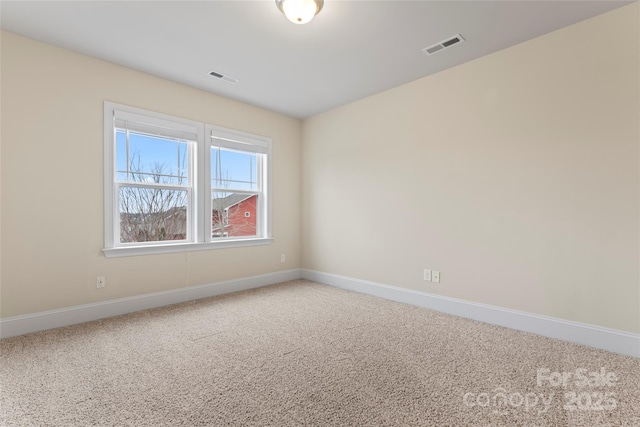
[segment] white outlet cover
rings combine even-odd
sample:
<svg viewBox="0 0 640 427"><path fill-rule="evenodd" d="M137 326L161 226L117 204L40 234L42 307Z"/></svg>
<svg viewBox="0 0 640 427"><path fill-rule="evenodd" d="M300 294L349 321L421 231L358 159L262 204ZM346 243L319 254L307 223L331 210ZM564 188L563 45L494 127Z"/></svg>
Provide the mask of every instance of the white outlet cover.
<svg viewBox="0 0 640 427"><path fill-rule="evenodd" d="M432 274L431 270L425 269L424 272L424 280L427 281L431 281L432 279Z"/></svg>
<svg viewBox="0 0 640 427"><path fill-rule="evenodd" d="M436 283L439 283L440 281L440 272L438 271L433 271L432 274L432 281Z"/></svg>

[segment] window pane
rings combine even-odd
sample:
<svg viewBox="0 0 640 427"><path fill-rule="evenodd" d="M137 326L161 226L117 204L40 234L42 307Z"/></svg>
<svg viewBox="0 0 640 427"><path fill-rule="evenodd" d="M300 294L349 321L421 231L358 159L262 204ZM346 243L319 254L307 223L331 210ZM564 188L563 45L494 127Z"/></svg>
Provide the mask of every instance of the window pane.
<svg viewBox="0 0 640 427"><path fill-rule="evenodd" d="M229 192L212 192L212 238L217 238L251 236L257 236L257 216L258 194L245 194Z"/></svg>
<svg viewBox="0 0 640 427"><path fill-rule="evenodd" d="M216 147L212 147L211 152L211 185L213 188L234 190L258 190L257 169L257 159L258 154L237 151Z"/></svg>
<svg viewBox="0 0 640 427"><path fill-rule="evenodd" d="M129 132L129 140L127 144L126 132L119 129L116 134L116 155L117 177L119 181L155 183L178 185L188 185L188 143L171 139Z"/></svg>
<svg viewBox="0 0 640 427"><path fill-rule="evenodd" d="M120 243L177 240L186 240L187 220L187 204L188 194L186 190L176 190L122 186L119 193L120 215Z"/></svg>

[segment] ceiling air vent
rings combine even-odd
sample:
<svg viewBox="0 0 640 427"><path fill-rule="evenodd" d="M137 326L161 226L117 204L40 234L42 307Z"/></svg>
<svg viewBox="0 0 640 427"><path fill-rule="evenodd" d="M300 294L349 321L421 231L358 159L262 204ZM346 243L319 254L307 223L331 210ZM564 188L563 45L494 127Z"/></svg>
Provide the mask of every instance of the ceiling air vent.
<svg viewBox="0 0 640 427"><path fill-rule="evenodd" d="M234 84L238 82L238 79L219 73L215 71L210 71L209 74L210 75L217 78L225 81L229 83Z"/></svg>
<svg viewBox="0 0 640 427"><path fill-rule="evenodd" d="M464 41L464 38L459 34L456 35L445 40L428 47L421 49L427 55L432 55L456 44L458 44Z"/></svg>

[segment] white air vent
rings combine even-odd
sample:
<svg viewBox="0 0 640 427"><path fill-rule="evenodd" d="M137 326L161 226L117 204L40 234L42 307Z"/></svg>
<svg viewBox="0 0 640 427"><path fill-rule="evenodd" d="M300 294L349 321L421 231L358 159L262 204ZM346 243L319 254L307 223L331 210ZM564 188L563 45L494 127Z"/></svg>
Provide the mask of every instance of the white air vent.
<svg viewBox="0 0 640 427"><path fill-rule="evenodd" d="M427 55L432 55L456 44L458 44L464 41L464 38L459 34L456 35L445 40L428 47L421 49Z"/></svg>
<svg viewBox="0 0 640 427"><path fill-rule="evenodd" d="M238 82L238 79L231 77L215 71L210 71L209 74L210 75L217 78L225 81L229 83L234 84Z"/></svg>

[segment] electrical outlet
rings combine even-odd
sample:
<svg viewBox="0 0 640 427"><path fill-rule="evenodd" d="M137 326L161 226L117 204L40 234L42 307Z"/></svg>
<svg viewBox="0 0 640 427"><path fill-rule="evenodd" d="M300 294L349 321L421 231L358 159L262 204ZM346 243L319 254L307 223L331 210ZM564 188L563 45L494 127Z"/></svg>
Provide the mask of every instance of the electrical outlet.
<svg viewBox="0 0 640 427"><path fill-rule="evenodd" d="M432 274L431 270L425 269L424 272L424 280L427 281L431 281L432 279Z"/></svg>
<svg viewBox="0 0 640 427"><path fill-rule="evenodd" d="M432 274L432 281L436 283L440 283L440 272L438 271L433 271Z"/></svg>
<svg viewBox="0 0 640 427"><path fill-rule="evenodd" d="M280 261L281 263L285 263L286 259L286 255L285 254L281 254Z"/></svg>
<svg viewBox="0 0 640 427"><path fill-rule="evenodd" d="M106 278L103 276L98 276L97 279L96 284L97 282L97 288L104 288L106 285Z"/></svg>

